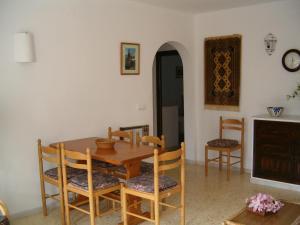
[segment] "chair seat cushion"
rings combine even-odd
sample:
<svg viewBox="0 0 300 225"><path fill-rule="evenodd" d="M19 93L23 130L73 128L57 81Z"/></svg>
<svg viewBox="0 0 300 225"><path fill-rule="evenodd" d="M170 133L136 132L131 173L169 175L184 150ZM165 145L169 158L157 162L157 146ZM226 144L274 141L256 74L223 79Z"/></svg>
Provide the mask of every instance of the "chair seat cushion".
<svg viewBox="0 0 300 225"><path fill-rule="evenodd" d="M111 169L116 167L115 165L105 162L97 160L93 160L92 162L92 166L93 168L97 168L98 166L98 168Z"/></svg>
<svg viewBox="0 0 300 225"><path fill-rule="evenodd" d="M126 185L128 188L143 192L153 193L154 191L154 176L151 174L145 174L140 176L132 178L126 181ZM160 176L159 177L159 191L163 191L171 188L176 186L177 184L177 182L168 176L162 175Z"/></svg>
<svg viewBox="0 0 300 225"><path fill-rule="evenodd" d="M238 145L238 141L237 140L227 139L215 139L213 140L212 140L208 142L207 143L208 146L213 147L234 147Z"/></svg>
<svg viewBox="0 0 300 225"><path fill-rule="evenodd" d="M141 174L143 174L152 173L153 171L153 165L152 163L144 162L142 160L141 165ZM124 166L121 166L117 167L116 171L122 174L126 174L127 172L125 167Z"/></svg>
<svg viewBox="0 0 300 225"><path fill-rule="evenodd" d="M0 225L9 225L10 224L8 218L5 216L0 215Z"/></svg>
<svg viewBox="0 0 300 225"><path fill-rule="evenodd" d="M127 172L126 168L124 167L126 166L118 166L116 169L117 172L122 174L126 174Z"/></svg>
<svg viewBox="0 0 300 225"><path fill-rule="evenodd" d="M109 188L119 184L119 179L108 174L104 174L97 172L93 172L92 176L93 184L93 189L96 190ZM82 174L71 178L69 181L70 182L69 184L85 190L88 190L88 185L87 174Z"/></svg>
<svg viewBox="0 0 300 225"><path fill-rule="evenodd" d="M73 177L78 175L86 173L86 170L82 170L69 167L67 167L67 178L68 180ZM46 171L45 170L45 175L53 179L58 180L58 172L57 167L50 169Z"/></svg>
<svg viewBox="0 0 300 225"><path fill-rule="evenodd" d="M154 167L153 163L146 162L142 161L141 164L141 172L142 174L153 173L153 165Z"/></svg>

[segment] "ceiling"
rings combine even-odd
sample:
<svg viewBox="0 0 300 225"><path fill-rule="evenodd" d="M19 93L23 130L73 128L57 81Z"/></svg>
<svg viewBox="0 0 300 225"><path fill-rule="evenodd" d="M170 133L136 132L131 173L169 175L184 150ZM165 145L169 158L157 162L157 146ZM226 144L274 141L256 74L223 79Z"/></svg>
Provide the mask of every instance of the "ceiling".
<svg viewBox="0 0 300 225"><path fill-rule="evenodd" d="M211 11L215 11L225 9L240 7L270 2L279 1L281 0L130 0L137 2L144 3L156 6L175 10L190 13L198 13Z"/></svg>

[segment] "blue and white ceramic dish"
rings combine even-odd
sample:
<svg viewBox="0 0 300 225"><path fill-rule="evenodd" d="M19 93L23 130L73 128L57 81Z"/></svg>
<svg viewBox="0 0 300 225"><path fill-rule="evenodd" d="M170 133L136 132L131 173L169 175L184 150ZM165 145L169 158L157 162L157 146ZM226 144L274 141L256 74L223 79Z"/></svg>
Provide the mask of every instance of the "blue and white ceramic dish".
<svg viewBox="0 0 300 225"><path fill-rule="evenodd" d="M284 107L267 107L268 113L269 111L270 116L275 117L280 117L284 109Z"/></svg>

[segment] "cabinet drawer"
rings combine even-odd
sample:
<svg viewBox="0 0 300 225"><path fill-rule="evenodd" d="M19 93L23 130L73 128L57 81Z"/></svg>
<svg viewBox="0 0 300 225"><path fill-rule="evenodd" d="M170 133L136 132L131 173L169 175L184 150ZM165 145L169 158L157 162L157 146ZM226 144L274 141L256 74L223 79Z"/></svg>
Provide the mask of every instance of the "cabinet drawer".
<svg viewBox="0 0 300 225"><path fill-rule="evenodd" d="M291 130L290 123L280 122L267 121L263 121L255 120L254 124L255 128L256 137L267 137L272 138L270 137L277 138L291 138Z"/></svg>

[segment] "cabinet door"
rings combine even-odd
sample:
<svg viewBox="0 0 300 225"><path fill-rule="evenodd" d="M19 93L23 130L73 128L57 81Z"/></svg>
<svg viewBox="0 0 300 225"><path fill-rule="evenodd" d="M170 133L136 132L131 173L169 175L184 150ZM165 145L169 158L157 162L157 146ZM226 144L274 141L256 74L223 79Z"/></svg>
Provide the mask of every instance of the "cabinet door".
<svg viewBox="0 0 300 225"><path fill-rule="evenodd" d="M294 153L293 151L294 159L293 169L294 173L293 173L294 175L294 182L292 183L300 184L300 139L299 141L297 140L294 145Z"/></svg>
<svg viewBox="0 0 300 225"><path fill-rule="evenodd" d="M254 121L254 147L253 170L253 176L263 178L279 181L288 182L292 182L293 178L293 165L292 156L293 146L291 140L290 129L287 123L276 122L270 121Z"/></svg>
<svg viewBox="0 0 300 225"><path fill-rule="evenodd" d="M293 166L289 152L290 146L284 143L282 144L275 144L271 143L257 144L256 147L257 152L254 159L255 163L254 176L264 178L275 180L279 181L290 182L293 178L292 172Z"/></svg>

